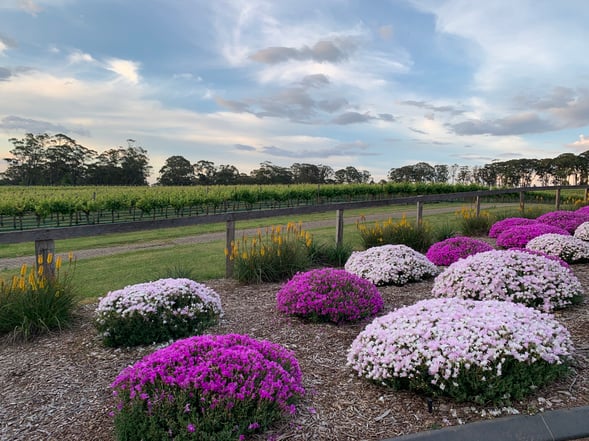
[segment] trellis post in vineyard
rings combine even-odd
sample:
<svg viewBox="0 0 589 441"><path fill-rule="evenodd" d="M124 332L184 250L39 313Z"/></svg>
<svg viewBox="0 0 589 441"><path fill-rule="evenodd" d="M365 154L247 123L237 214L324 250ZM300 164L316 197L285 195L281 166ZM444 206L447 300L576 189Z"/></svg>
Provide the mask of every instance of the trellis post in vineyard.
<svg viewBox="0 0 589 441"><path fill-rule="evenodd" d="M37 274L39 274L39 267L43 267L42 273L46 279L51 279L55 277L55 245L53 239L41 239L35 240L35 248L36 264Z"/></svg>

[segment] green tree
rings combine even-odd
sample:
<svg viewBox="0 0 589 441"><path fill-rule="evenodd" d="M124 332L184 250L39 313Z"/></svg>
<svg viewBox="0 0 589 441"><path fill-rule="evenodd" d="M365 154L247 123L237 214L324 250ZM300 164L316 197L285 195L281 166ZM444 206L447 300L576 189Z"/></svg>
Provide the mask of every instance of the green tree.
<svg viewBox="0 0 589 441"><path fill-rule="evenodd" d="M46 162L45 149L51 137L46 133L35 135L31 133L27 133L23 139L10 138L9 141L14 147L9 153L13 156L3 159L9 164L3 175L6 182L17 185L43 185L47 183L46 174Z"/></svg>
<svg viewBox="0 0 589 441"><path fill-rule="evenodd" d="M164 164L159 171L159 176L157 182L160 185L174 186L172 185L183 186L193 185L197 182L193 165L187 159L182 156L172 156L167 158Z"/></svg>

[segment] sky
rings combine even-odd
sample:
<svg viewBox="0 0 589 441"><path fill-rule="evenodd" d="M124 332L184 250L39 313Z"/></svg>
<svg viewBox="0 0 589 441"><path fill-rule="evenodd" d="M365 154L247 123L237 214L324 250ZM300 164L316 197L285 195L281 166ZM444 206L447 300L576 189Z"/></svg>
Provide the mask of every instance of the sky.
<svg viewBox="0 0 589 441"><path fill-rule="evenodd" d="M247 174L265 161L286 168L297 162L328 165L335 170L349 166L369 171L376 181L385 178L390 169L421 162L472 166L520 158L545 158L589 150L589 3L585 0L296 0L0 0L0 158L10 157L10 138L23 138L26 133L66 134L82 145L98 152L126 145L129 138L148 151L154 182L167 157L181 155L193 163L202 160L232 165Z"/></svg>

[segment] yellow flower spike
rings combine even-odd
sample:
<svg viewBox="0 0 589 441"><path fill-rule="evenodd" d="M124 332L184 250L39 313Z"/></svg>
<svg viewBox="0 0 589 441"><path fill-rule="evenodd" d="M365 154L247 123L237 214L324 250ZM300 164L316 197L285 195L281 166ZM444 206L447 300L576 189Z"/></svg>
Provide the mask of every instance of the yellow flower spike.
<svg viewBox="0 0 589 441"><path fill-rule="evenodd" d="M47 258L47 263L50 264L52 263L53 259L53 255L52 253L48 253Z"/></svg>
<svg viewBox="0 0 589 441"><path fill-rule="evenodd" d="M246 260L248 256L247 252L243 252L241 256L242 259Z"/></svg>
<svg viewBox="0 0 589 441"><path fill-rule="evenodd" d="M59 256L56 258L56 262L55 264L56 270L58 270L60 269L62 264L62 260L61 256Z"/></svg>
<svg viewBox="0 0 589 441"><path fill-rule="evenodd" d="M23 264L21 267L20 272L20 276L23 277L24 277L27 272L27 264Z"/></svg>
<svg viewBox="0 0 589 441"><path fill-rule="evenodd" d="M266 251L265 248L266 247L262 247L260 250L260 256L264 256Z"/></svg>
<svg viewBox="0 0 589 441"><path fill-rule="evenodd" d="M224 248L224 254L227 258L229 255L229 250L226 248Z"/></svg>
<svg viewBox="0 0 589 441"><path fill-rule="evenodd" d="M24 277L21 277L18 283L18 285L19 289L24 290L25 288L25 281Z"/></svg>
<svg viewBox="0 0 589 441"><path fill-rule="evenodd" d="M74 257L73 251L72 253L71 250L68 254L68 261L71 263L73 261Z"/></svg>
<svg viewBox="0 0 589 441"><path fill-rule="evenodd" d="M37 263L38 265L42 265L43 263L43 255L41 254L40 253L37 257Z"/></svg>
<svg viewBox="0 0 589 441"><path fill-rule="evenodd" d="M39 277L42 277L43 276L44 268L43 266L39 266L37 272Z"/></svg>

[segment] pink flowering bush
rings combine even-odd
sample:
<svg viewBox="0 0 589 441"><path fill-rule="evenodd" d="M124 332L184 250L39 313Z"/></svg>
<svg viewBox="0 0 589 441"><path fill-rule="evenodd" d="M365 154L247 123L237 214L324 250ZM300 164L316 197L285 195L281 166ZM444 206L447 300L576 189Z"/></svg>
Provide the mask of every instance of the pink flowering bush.
<svg viewBox="0 0 589 441"><path fill-rule="evenodd" d="M585 241L589 241L589 221L587 221L578 226L574 233L574 237Z"/></svg>
<svg viewBox="0 0 589 441"><path fill-rule="evenodd" d="M504 231L512 227L516 226L529 225L538 222L534 219L525 218L519 217L509 217L496 222L492 225L489 231L488 236L492 238L496 238Z"/></svg>
<svg viewBox="0 0 589 441"><path fill-rule="evenodd" d="M301 370L293 354L279 345L268 341L258 340L246 335L232 334L228 335L203 335L180 340L147 356L122 371L111 385L115 397L118 402L115 414L115 429L119 440L197 440L208 441L243 440L246 434L262 431L285 414L295 414L295 401L304 395Z"/></svg>
<svg viewBox="0 0 589 441"><path fill-rule="evenodd" d="M277 304L278 310L284 313L310 319L314 321L349 322L372 316L379 312L383 306L383 301L380 293L373 283L360 277L340 269L324 268L296 274L293 278L283 285L277 294Z"/></svg>
<svg viewBox="0 0 589 441"><path fill-rule="evenodd" d="M559 227L539 222L538 222L527 225L514 226L505 230L498 235L496 242L497 246L504 248L510 248L525 247L528 241L535 237L539 236L543 234L553 233L565 235L571 235L568 231Z"/></svg>
<svg viewBox="0 0 589 441"><path fill-rule="evenodd" d="M536 219L537 221L561 228L567 231L572 235L577 227L584 222L589 220L589 214L585 214L575 211L558 210L543 214Z"/></svg>
<svg viewBox="0 0 589 441"><path fill-rule="evenodd" d="M589 243L579 238L571 236L564 236L556 234L546 234L537 237L529 241L525 248L533 250L540 251L550 255L559 257L569 263L583 263L589 261Z"/></svg>
<svg viewBox="0 0 589 441"><path fill-rule="evenodd" d="M422 254L405 245L399 244L397 245L386 245L370 248L364 251L353 252L345 264L345 270L351 273L368 280L378 286L385 285L402 285L434 276L439 273L438 268Z"/></svg>
<svg viewBox="0 0 589 441"><path fill-rule="evenodd" d="M189 279L166 278L151 282L131 285L119 290L110 292L100 300L96 310L95 325L106 346L133 346L166 341L200 333L208 327L216 323L223 312L219 296L215 291L204 285Z"/></svg>
<svg viewBox="0 0 589 441"><path fill-rule="evenodd" d="M510 250L495 250L481 253L462 259L451 265L436 277L432 291L434 297L456 297L477 300L500 300L524 304L547 312L567 306L579 300L583 293L583 289L579 280L571 271L553 260L526 252Z"/></svg>
<svg viewBox="0 0 589 441"><path fill-rule="evenodd" d="M565 261L558 256L550 255L542 251L534 250L525 247L521 248L515 247L517 248L511 248L508 250L513 251L520 251L525 252L536 255L542 256L549 259L556 261L561 265L566 268L570 268L570 265Z"/></svg>
<svg viewBox="0 0 589 441"><path fill-rule="evenodd" d="M477 301L455 298L424 300L377 318L362 331L353 342L347 356L348 365L361 376L379 384L412 390L430 395L446 395L458 401L474 401L481 404L491 402L497 404L518 400L543 385L553 381L565 373L573 352L573 346L568 330L550 315L515 303L496 301Z"/></svg>
<svg viewBox="0 0 589 441"><path fill-rule="evenodd" d="M588 205L581 207L576 210L575 212L579 214L585 215L589 215L589 205Z"/></svg>
<svg viewBox="0 0 589 441"><path fill-rule="evenodd" d="M447 266L455 262L459 259L481 252L493 250L494 248L486 242L473 238L465 236L460 236L447 239L433 244L427 251L426 256L430 261L439 266Z"/></svg>

